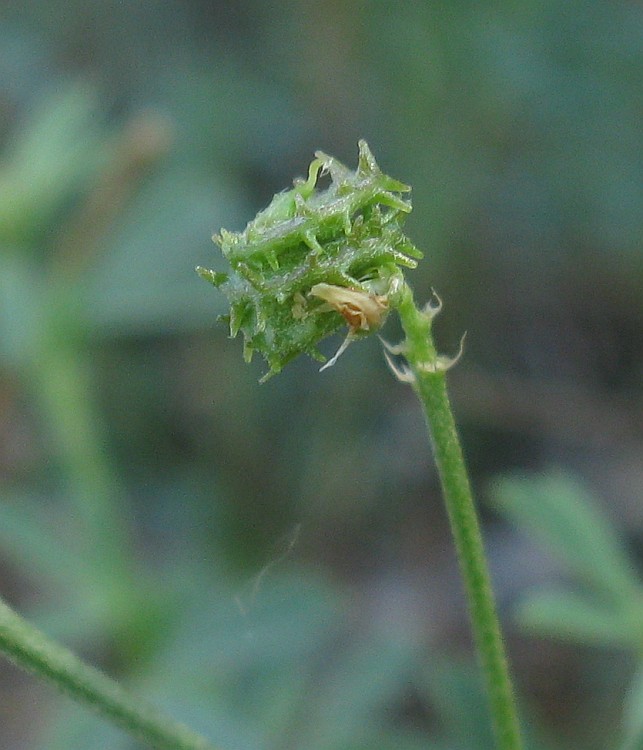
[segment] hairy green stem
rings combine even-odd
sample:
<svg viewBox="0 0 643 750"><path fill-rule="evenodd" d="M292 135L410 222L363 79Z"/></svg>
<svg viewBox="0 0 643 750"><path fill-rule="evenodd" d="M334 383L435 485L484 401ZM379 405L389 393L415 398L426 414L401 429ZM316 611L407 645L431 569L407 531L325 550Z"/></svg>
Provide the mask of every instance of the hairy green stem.
<svg viewBox="0 0 643 750"><path fill-rule="evenodd" d="M215 750L208 741L185 726L174 721L130 694L116 682L98 670L84 663L69 650L54 642L12 610L7 604L0 599L0 649L18 665L43 677L80 702L84 703L151 747L161 750Z"/></svg>
<svg viewBox="0 0 643 750"><path fill-rule="evenodd" d="M416 308L410 289L404 286L397 308L406 337L404 352L410 368L410 379L423 407L432 443L467 596L475 644L484 674L499 750L518 750L522 746L513 692L484 550L483 541L458 435L447 392L445 375L446 363L441 362L434 345L431 333L431 320L437 310L429 308L423 312Z"/></svg>

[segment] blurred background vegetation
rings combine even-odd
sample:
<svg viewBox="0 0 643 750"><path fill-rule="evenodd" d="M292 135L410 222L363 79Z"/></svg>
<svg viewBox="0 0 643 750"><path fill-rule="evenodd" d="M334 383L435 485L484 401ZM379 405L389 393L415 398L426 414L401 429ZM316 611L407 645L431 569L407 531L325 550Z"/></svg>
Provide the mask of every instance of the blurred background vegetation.
<svg viewBox="0 0 643 750"><path fill-rule="evenodd" d="M410 280L421 299L434 287L445 302L436 330L444 352L453 354L467 329L466 356L451 375L452 394L481 508L501 613L532 749L635 747L643 719L641 588L637 576L643 549L643 287L641 140L642 7L628 0L461 2L263 2L26 0L0 3L0 580L1 594L50 633L230 750L491 749L454 555L420 413L411 391L392 380L375 340L355 345L328 373L302 359L261 387L262 364L243 365L240 346L216 320L224 302L192 269L220 263L209 237L222 226L237 230L305 168L318 147L354 166L359 137L367 138L384 171L412 185L415 210L406 226L427 258ZM0 747L10 750L134 750L136 743L2 661L0 665Z"/></svg>

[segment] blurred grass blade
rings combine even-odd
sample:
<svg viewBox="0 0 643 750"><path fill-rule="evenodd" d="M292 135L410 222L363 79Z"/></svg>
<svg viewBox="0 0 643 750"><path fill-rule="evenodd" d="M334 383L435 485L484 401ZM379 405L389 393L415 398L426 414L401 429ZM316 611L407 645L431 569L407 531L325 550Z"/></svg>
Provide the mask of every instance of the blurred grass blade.
<svg viewBox="0 0 643 750"><path fill-rule="evenodd" d="M549 590L536 592L527 597L519 606L517 618L524 628L535 633L585 643L591 643L604 646L635 647L641 642L643 635L643 609L636 610L632 607L627 609L617 608L595 598L571 592Z"/></svg>
<svg viewBox="0 0 643 750"><path fill-rule="evenodd" d="M106 159L107 147L101 142L96 121L96 98L89 87L78 84L60 88L44 101L8 142L0 166L0 240L20 242L27 238L32 238L45 229L52 220L56 211L95 170Z"/></svg>
<svg viewBox="0 0 643 750"><path fill-rule="evenodd" d="M492 495L494 504L521 529L537 540L546 544L550 551L572 571L610 599L617 599L625 604L641 596L641 588L633 567L612 525L602 514L594 501L576 481L564 474L552 473L542 476L504 478L496 482Z"/></svg>

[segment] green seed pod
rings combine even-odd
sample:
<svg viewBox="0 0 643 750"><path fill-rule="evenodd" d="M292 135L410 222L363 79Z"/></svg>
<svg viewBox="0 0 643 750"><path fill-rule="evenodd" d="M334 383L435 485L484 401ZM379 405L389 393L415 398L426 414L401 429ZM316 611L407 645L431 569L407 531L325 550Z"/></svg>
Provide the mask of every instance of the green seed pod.
<svg viewBox="0 0 643 750"><path fill-rule="evenodd" d="M230 303L229 321L231 337L243 332L245 357L248 362L255 350L263 355L270 368L264 379L280 371L286 363L300 353L306 353L323 362L325 358L318 351L317 344L347 323L350 340L377 330L385 319L391 297L400 286L400 267L413 268L422 255L400 230L411 208L410 201L402 197L411 188L381 172L365 141L360 141L358 167L352 171L332 157L319 152L309 168L307 180L296 180L293 188L281 193L239 233L222 230L214 239L232 268L228 275L199 267L196 272L226 294ZM319 187L319 180L327 175L331 178L328 187Z"/></svg>

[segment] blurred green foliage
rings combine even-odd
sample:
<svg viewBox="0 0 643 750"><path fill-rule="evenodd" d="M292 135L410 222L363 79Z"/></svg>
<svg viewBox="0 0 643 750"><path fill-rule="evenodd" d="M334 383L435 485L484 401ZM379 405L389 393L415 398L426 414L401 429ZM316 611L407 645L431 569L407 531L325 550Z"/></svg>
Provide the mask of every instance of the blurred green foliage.
<svg viewBox="0 0 643 750"><path fill-rule="evenodd" d="M228 748L310 747L320 750L489 748L488 728L478 719L481 694L471 665L454 566L420 415L406 393L391 382L374 343L352 347L335 370L318 376L314 364L299 361L268 385L258 387L259 367L244 367L215 319L223 310L192 268L217 262L208 237L222 226L239 229L322 148L352 164L357 138L367 138L382 166L414 187L409 234L427 256L414 282L420 298L434 285L446 303L438 334L449 352L468 328L466 357L452 375L454 393L476 486L512 469L541 471L553 462L580 476L611 507L636 555L643 537L641 458L643 287L640 91L642 14L638 4L622 1L438 3L329 3L83 2L29 0L0 5L0 542L3 593L46 629ZM620 542L569 479L536 475L535 480L502 483L496 497L531 538L547 540L575 576L561 592L548 557L532 552L491 511L486 514L488 540L502 607L539 574L542 593L524 600L519 619L532 630L595 646L557 652L510 627L510 648L535 748L603 748L641 732L640 678L632 684L622 725L623 669L606 669L600 653L627 653L634 675L638 584ZM0 674L2 743L11 748L127 748L130 741L73 706L33 687L22 704L14 673ZM555 678L558 661L584 690L572 694Z"/></svg>
<svg viewBox="0 0 643 750"><path fill-rule="evenodd" d="M518 618L523 628L542 635L611 648L621 648L630 652L635 671L635 677L626 697L623 749L640 747L643 737L643 694L641 687L643 628L643 588L634 564L608 518L602 514L593 500L579 483L560 473L552 473L534 477L522 476L506 477L495 483L494 497L504 513L534 541L546 545L577 580L576 587L555 588L549 587L528 593L519 605Z"/></svg>

